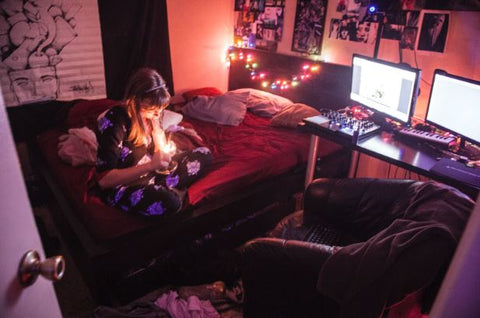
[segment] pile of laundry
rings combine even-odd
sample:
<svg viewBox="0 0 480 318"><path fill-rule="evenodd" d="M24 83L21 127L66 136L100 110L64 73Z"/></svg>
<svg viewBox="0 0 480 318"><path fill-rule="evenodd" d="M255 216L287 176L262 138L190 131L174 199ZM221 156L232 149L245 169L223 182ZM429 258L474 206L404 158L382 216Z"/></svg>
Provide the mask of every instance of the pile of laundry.
<svg viewBox="0 0 480 318"><path fill-rule="evenodd" d="M243 317L241 306L243 302L243 287L241 281L237 281L233 286L227 288L221 280L214 283L194 286L185 286L177 289L171 288L158 290L145 296L140 299L122 307L114 307L101 306L96 309L93 315L96 318L115 318L113 317L138 318L152 317L159 318L167 317L178 318L218 318L223 317L238 318Z"/></svg>

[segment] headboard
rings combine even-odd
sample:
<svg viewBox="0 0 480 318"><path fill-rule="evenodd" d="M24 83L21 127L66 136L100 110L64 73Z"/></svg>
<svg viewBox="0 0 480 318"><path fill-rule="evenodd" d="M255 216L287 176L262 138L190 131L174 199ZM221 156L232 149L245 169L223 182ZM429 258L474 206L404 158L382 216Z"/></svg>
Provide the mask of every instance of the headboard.
<svg viewBox="0 0 480 318"><path fill-rule="evenodd" d="M298 86L289 88L285 90L265 88L261 87L261 80L251 80L250 72L245 66L245 62L235 60L231 62L229 77L229 90L248 87L264 90L290 99L295 102L304 103L314 107L318 109L322 108L339 109L352 104L349 97L351 82L351 67L349 66L313 61L308 59L251 49L240 49L234 48L234 52L241 50L246 54L251 54L255 59L258 64L258 69L278 77L288 77L292 75L298 75L304 64L319 64L320 68L319 72L314 74L311 78L301 82Z"/></svg>

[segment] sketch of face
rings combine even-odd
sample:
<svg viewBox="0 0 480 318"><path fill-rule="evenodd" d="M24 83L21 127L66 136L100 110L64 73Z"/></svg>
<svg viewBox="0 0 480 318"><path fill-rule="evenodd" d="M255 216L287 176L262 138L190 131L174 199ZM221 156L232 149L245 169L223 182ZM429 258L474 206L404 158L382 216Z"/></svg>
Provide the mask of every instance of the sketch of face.
<svg viewBox="0 0 480 318"><path fill-rule="evenodd" d="M42 67L36 68L9 72L12 88L17 98L19 103L24 103L36 101L56 99L58 88L58 79L57 79L55 67Z"/></svg>

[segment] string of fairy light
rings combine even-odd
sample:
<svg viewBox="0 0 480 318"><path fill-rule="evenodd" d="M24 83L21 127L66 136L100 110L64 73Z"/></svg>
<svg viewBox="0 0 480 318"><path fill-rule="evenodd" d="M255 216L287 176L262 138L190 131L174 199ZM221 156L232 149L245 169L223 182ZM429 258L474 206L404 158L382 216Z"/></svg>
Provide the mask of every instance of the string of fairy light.
<svg viewBox="0 0 480 318"><path fill-rule="evenodd" d="M262 70L253 53L246 53L242 50L238 48L234 49L232 46L228 51L226 60L228 67L231 63L236 62L245 63L245 68L249 71L251 81L259 81L261 86L264 88L268 88L274 90L280 89L281 90L285 90L296 87L303 82L308 80L317 73L320 71L320 65L315 63L311 64L306 63L302 65L298 73L291 75L285 75L274 77L269 72Z"/></svg>

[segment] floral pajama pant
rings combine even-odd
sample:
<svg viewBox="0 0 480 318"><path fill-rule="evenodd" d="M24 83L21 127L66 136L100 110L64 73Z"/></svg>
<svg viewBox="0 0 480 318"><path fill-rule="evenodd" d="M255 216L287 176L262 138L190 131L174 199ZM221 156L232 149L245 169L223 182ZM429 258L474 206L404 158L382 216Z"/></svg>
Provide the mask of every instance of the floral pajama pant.
<svg viewBox="0 0 480 318"><path fill-rule="evenodd" d="M178 165L174 172L167 175L152 173L140 180L137 184L126 186L120 186L107 196L107 202L112 206L117 207L125 211L137 213L149 216L163 216L172 214L181 210L185 196L186 188L199 178L205 171L211 161L211 153L209 149L204 147L199 147L187 152L182 153L174 156L173 160L177 161Z"/></svg>

